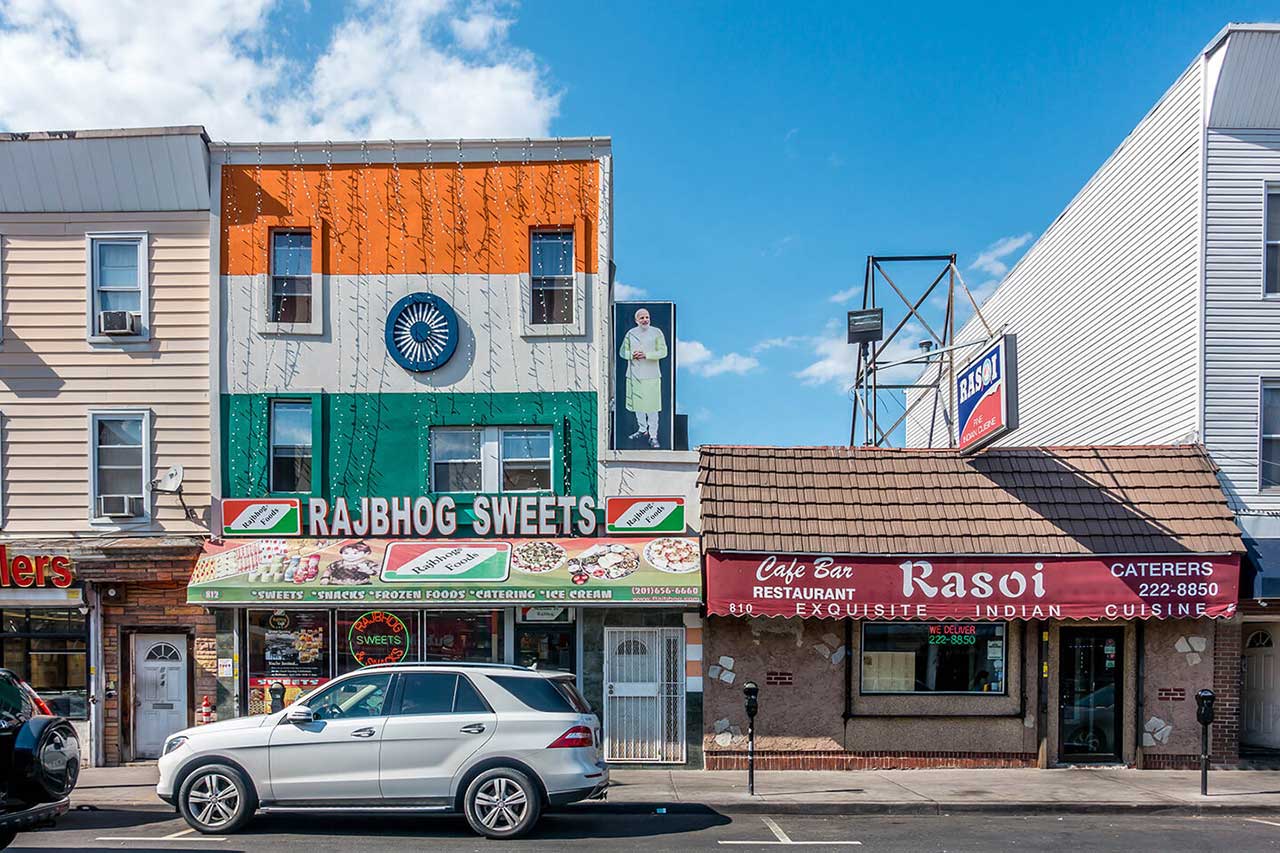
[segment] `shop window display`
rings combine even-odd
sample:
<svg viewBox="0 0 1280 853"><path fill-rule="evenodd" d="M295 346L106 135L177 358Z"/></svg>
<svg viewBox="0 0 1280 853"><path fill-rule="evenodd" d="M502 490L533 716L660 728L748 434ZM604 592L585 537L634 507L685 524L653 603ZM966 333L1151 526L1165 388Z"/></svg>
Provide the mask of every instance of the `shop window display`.
<svg viewBox="0 0 1280 853"><path fill-rule="evenodd" d="M503 626L503 612L496 611L439 611L426 613L425 651L427 660L469 661L478 662L501 662L503 658L502 630Z"/></svg>
<svg viewBox="0 0 1280 853"><path fill-rule="evenodd" d="M1001 623L904 623L869 623L863 625L862 652L862 694L941 693L1004 694L1006 690L1006 626Z"/></svg>
<svg viewBox="0 0 1280 853"><path fill-rule="evenodd" d="M0 637L0 665L10 670L29 683L56 714L73 719L88 719L87 616L72 608L60 609L6 609L0 617L4 632Z"/></svg>
<svg viewBox="0 0 1280 853"><path fill-rule="evenodd" d="M270 713L271 709L270 687L278 683L284 687L284 705L290 704L301 694L329 680L333 668L329 610L251 610L247 612L248 642L248 710L250 714Z"/></svg>
<svg viewBox="0 0 1280 853"><path fill-rule="evenodd" d="M340 675L366 666L418 660L420 656L417 646L420 634L418 613L414 611L394 611L374 609L338 611L336 636L337 640L336 674Z"/></svg>

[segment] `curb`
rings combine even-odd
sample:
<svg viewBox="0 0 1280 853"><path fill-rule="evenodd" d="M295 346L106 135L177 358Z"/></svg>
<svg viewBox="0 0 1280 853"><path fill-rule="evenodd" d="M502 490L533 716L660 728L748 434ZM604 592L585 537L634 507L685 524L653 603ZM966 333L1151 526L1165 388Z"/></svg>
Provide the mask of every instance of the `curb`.
<svg viewBox="0 0 1280 853"><path fill-rule="evenodd" d="M552 813L588 816L594 813L602 815L700 815L719 813L750 815L845 816L943 816L955 814L1006 816L1087 815L1129 816L1138 815L1215 816L1275 816L1280 813L1280 807L1233 803L1217 805L1196 803L1162 802L1124 804L1109 802L990 802L801 802L758 799L714 802L655 802L598 801L578 803L547 810ZM71 810L126 811L174 811L155 798L131 802L86 800L73 797Z"/></svg>

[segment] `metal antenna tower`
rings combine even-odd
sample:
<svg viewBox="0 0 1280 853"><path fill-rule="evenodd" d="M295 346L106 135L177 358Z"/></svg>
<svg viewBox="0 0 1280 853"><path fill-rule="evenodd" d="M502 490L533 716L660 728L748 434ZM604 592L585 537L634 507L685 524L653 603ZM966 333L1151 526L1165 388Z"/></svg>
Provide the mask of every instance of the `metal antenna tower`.
<svg viewBox="0 0 1280 853"><path fill-rule="evenodd" d="M858 343L850 440L850 446L893 447L893 435L920 406L928 406L928 438L924 446L955 447L955 380L957 351L988 343L996 337L956 267L956 254L944 255L867 256L862 310L884 309L878 295L890 289L888 317L902 312L889 334L880 340ZM986 338L955 344L957 284L986 332ZM914 288L908 284L899 285L884 267L904 264L943 266L918 295L907 295ZM925 307L939 290L945 290L945 306L941 321L925 319ZM902 347L904 331L913 320L928 336L917 341L918 353ZM918 376L912 381L894 381L892 373L883 380L880 374L896 368L895 373L909 372L918 365ZM892 417L892 422L884 429L882 423Z"/></svg>

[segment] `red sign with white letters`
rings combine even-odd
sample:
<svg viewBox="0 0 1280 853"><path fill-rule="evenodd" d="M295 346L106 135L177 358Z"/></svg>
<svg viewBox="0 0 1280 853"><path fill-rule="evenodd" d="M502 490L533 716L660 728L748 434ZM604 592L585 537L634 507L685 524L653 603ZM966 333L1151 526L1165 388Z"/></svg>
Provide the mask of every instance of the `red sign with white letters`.
<svg viewBox="0 0 1280 853"><path fill-rule="evenodd" d="M1127 556L1066 558L992 557L848 557L831 555L729 554L710 552L706 558L707 609L711 615L886 620L989 619L1122 619L1231 617L1238 601L1240 555Z"/></svg>

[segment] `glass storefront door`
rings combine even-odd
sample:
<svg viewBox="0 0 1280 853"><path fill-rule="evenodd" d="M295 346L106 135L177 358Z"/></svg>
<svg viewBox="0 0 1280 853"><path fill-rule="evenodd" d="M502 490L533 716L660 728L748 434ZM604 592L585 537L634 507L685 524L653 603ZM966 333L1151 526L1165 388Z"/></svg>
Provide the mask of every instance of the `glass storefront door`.
<svg viewBox="0 0 1280 853"><path fill-rule="evenodd" d="M1121 761L1121 753L1124 629L1115 628L1064 628L1060 630L1059 757L1061 761Z"/></svg>

